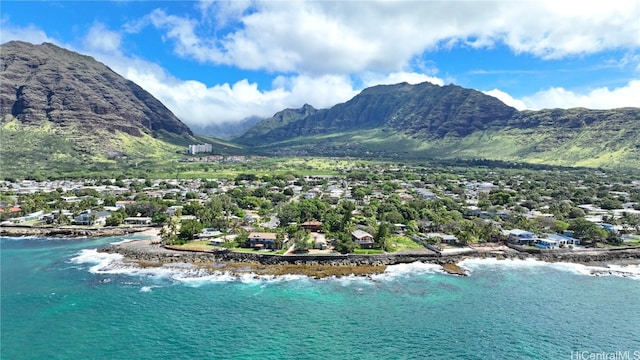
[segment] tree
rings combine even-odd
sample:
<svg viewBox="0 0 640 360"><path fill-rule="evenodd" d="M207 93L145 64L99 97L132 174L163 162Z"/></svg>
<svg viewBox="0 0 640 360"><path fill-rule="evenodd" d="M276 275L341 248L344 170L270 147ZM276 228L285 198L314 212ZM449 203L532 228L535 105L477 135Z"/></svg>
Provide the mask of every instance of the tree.
<svg viewBox="0 0 640 360"><path fill-rule="evenodd" d="M381 220L391 223L395 224L399 223L403 223L405 219L404 218L400 212L396 211L385 212L381 217Z"/></svg>
<svg viewBox="0 0 640 360"><path fill-rule="evenodd" d="M290 235L290 239L292 239L294 243L294 250L297 252L307 252L309 248L309 237L310 233L307 231L303 229L298 229L291 237Z"/></svg>
<svg viewBox="0 0 640 360"><path fill-rule="evenodd" d="M388 240L390 233L390 231L388 223L384 222L382 222L378 227L375 238L375 242L376 246L382 250L387 250Z"/></svg>
<svg viewBox="0 0 640 360"><path fill-rule="evenodd" d="M580 208L576 207L572 207L569 211L567 216L572 219L583 218L585 215L585 211Z"/></svg>
<svg viewBox="0 0 640 360"><path fill-rule="evenodd" d="M343 216L334 210L331 210L326 213L324 218L322 227L325 232L338 232L343 230L344 225L343 220Z"/></svg>
<svg viewBox="0 0 640 360"><path fill-rule="evenodd" d="M178 238L182 240L186 240L186 241L194 239L196 234L202 232L203 226L198 220L187 220L182 222L180 226L180 230Z"/></svg>
<svg viewBox="0 0 640 360"><path fill-rule="evenodd" d="M353 240L350 234L344 232L340 232L336 234L336 243L335 250L341 253L351 253L356 249L356 244Z"/></svg>
<svg viewBox="0 0 640 360"><path fill-rule="evenodd" d="M640 215L635 215L625 211L624 213L623 211L620 221L624 231L629 232L633 227L636 231L640 231Z"/></svg>
<svg viewBox="0 0 640 360"><path fill-rule="evenodd" d="M157 213L152 216L152 222L156 224L164 224L169 219L169 215L167 213L161 212L159 213Z"/></svg>
<svg viewBox="0 0 640 360"><path fill-rule="evenodd" d="M115 196L111 195L108 195L103 201L103 206L115 206L116 202L116 200Z"/></svg>
<svg viewBox="0 0 640 360"><path fill-rule="evenodd" d="M489 196L489 199L493 205L505 205L511 202L511 194L501 191L497 191L499 192L491 192Z"/></svg>
<svg viewBox="0 0 640 360"><path fill-rule="evenodd" d="M105 225L108 226L118 226L123 223L123 222L125 215L124 211L114 211L116 212L112 212L110 216L106 219Z"/></svg>
<svg viewBox="0 0 640 360"><path fill-rule="evenodd" d="M615 199L607 197L599 201L598 204L602 209L608 210L619 209L623 207L622 202L617 199Z"/></svg>
<svg viewBox="0 0 640 360"><path fill-rule="evenodd" d="M582 240L591 241L594 247L598 241L607 236L607 231L603 229L596 224L587 220L582 218L578 218L570 221L569 230L573 231L575 237Z"/></svg>
<svg viewBox="0 0 640 360"><path fill-rule="evenodd" d="M56 224L61 225L67 225L71 224L71 221L66 215L61 212L63 211L58 211L56 215L55 216L55 220Z"/></svg>
<svg viewBox="0 0 640 360"><path fill-rule="evenodd" d="M177 241L177 237L178 219L174 217L170 217L165 226L163 226L160 232L160 236L163 244L168 245L173 244Z"/></svg>

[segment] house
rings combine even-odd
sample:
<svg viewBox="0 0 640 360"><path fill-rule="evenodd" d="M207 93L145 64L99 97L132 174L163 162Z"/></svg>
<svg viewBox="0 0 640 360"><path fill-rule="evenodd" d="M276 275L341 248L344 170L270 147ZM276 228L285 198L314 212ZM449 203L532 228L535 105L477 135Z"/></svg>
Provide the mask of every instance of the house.
<svg viewBox="0 0 640 360"><path fill-rule="evenodd" d="M21 212L21 208L13 206L14 207L6 208L0 208L0 213L19 213Z"/></svg>
<svg viewBox="0 0 640 360"><path fill-rule="evenodd" d="M510 230L503 230L503 235L506 236L508 241L519 245L528 245L532 246L536 244L539 239L534 233L527 231L519 229L512 229Z"/></svg>
<svg viewBox="0 0 640 360"><path fill-rule="evenodd" d="M237 236L238 235L232 234L227 234L229 235L225 235L218 237L210 238L210 244L213 246L218 246L227 242L230 242L235 240Z"/></svg>
<svg viewBox="0 0 640 360"><path fill-rule="evenodd" d="M109 211L100 211L84 210L76 217L72 221L72 225L102 225L102 226L106 225L106 219L112 215Z"/></svg>
<svg viewBox="0 0 640 360"><path fill-rule="evenodd" d="M135 203L135 201L131 200L122 200L120 201L116 201L115 206L118 208L124 208L128 205Z"/></svg>
<svg viewBox="0 0 640 360"><path fill-rule="evenodd" d="M323 223L319 221L307 221L299 225L305 230L313 232L317 232L321 231L321 226L322 228Z"/></svg>
<svg viewBox="0 0 640 360"><path fill-rule="evenodd" d="M396 234L404 234L406 229L406 225L399 223L395 223L397 224L393 224L393 233Z"/></svg>
<svg viewBox="0 0 640 360"><path fill-rule="evenodd" d="M44 215L44 211L39 211L20 217L14 218L11 220L15 223L18 223L32 221L40 220L42 219Z"/></svg>
<svg viewBox="0 0 640 360"><path fill-rule="evenodd" d="M242 221L243 223L248 225L252 225L259 221L260 220L260 216L256 214L251 213L247 213L243 218Z"/></svg>
<svg viewBox="0 0 640 360"><path fill-rule="evenodd" d="M268 249L275 250L276 233L251 232L248 237L249 246L256 249Z"/></svg>
<svg viewBox="0 0 640 360"><path fill-rule="evenodd" d="M175 205L167 208L167 214L171 216L177 216L182 214L183 206Z"/></svg>
<svg viewBox="0 0 640 360"><path fill-rule="evenodd" d="M223 234L221 233L223 232L215 230L212 228L206 228L202 230L202 232L196 235L198 238L205 239L218 237Z"/></svg>
<svg viewBox="0 0 640 360"><path fill-rule="evenodd" d="M580 240L569 236L557 234L547 234L546 236L547 238L558 242L559 246L568 245L580 245Z"/></svg>
<svg viewBox="0 0 640 360"><path fill-rule="evenodd" d="M458 239L456 236L442 233L427 233L424 235L428 238L435 238L439 239L441 243L452 244L456 244L458 243Z"/></svg>
<svg viewBox="0 0 640 360"><path fill-rule="evenodd" d="M543 239L538 239L537 244L536 242L535 246L543 249L555 249L559 247L559 243L558 241L547 238L541 238Z"/></svg>
<svg viewBox="0 0 640 360"><path fill-rule="evenodd" d="M128 217L123 220L124 225L125 224L134 225L149 225L152 223L152 219L149 217Z"/></svg>
<svg viewBox="0 0 640 360"><path fill-rule="evenodd" d="M431 191L425 188L419 188L414 190L416 191L416 192L422 199L427 200L433 200L437 199L437 196Z"/></svg>
<svg viewBox="0 0 640 360"><path fill-rule="evenodd" d="M356 230L352 232L352 237L355 243L356 243L362 248L372 248L374 244L374 239L372 235L362 230Z"/></svg>
<svg viewBox="0 0 640 360"><path fill-rule="evenodd" d="M597 223L597 225L603 229L607 230L609 232L613 233L617 233L618 231L616 227L614 225L605 223Z"/></svg>
<svg viewBox="0 0 640 360"><path fill-rule="evenodd" d="M476 217L480 216L480 215L482 211L479 207L475 206L467 206L467 207L464 211L464 215L469 216Z"/></svg>

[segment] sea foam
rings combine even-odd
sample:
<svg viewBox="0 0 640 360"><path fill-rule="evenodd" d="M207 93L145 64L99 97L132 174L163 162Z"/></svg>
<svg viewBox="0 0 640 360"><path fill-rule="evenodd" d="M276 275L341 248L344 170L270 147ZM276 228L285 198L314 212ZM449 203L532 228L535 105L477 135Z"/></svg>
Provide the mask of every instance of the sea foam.
<svg viewBox="0 0 640 360"><path fill-rule="evenodd" d="M178 263L166 264L156 267L139 267L136 263L125 261L123 255L98 252L97 249L83 249L74 257L70 259L70 263L81 265L90 265L89 272L95 274L116 274L157 278L180 282L188 286L197 287L207 283L236 282L251 284L272 283L310 279L304 275L289 274L283 275L261 275L249 272L236 274L226 271L213 271L195 266L187 263ZM142 287L141 292L151 291L151 287Z"/></svg>
<svg viewBox="0 0 640 360"><path fill-rule="evenodd" d="M397 279L398 278L416 275L431 274L442 274L446 273L440 265L420 262L416 261L417 262L391 265L387 267L383 273L370 276L372 279L381 281Z"/></svg>
<svg viewBox="0 0 640 360"><path fill-rule="evenodd" d="M556 270L570 272L577 275L590 276L618 276L631 278L640 280L640 265L629 265L625 266L619 265L595 266L590 266L582 264L563 262L547 262L531 258L527 259L470 258L461 261L458 265L466 269L471 273L476 270L487 267L498 267L514 269L527 269L532 270L546 268L551 268Z"/></svg>

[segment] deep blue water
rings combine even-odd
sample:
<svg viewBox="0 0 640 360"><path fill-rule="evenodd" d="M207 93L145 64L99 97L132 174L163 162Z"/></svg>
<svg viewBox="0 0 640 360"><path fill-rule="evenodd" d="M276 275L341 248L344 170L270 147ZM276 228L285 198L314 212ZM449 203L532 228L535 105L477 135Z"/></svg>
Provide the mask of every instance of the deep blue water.
<svg viewBox="0 0 640 360"><path fill-rule="evenodd" d="M582 354L623 352L640 357L640 277L589 276L587 267L568 264L545 264L529 261L468 261L461 264L471 270L471 276L459 277L443 274L432 265L412 264L393 266L384 274L370 277L314 280L299 276L265 277L217 275L207 276L193 269L134 269L121 265L116 256L96 253L93 249L123 238L79 239L1 238L1 359L422 359L426 358L489 359L571 359L577 350Z"/></svg>

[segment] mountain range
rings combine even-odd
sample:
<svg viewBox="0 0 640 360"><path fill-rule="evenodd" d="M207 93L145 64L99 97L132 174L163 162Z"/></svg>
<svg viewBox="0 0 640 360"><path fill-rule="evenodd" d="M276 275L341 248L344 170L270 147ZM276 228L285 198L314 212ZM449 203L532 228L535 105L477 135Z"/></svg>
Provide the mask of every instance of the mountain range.
<svg viewBox="0 0 640 360"><path fill-rule="evenodd" d="M431 83L383 85L367 88L350 100L327 109L317 109L307 104L297 109L285 109L262 121L252 118L227 129L214 126L203 126L196 131L230 136L248 128L243 134L226 141L196 134L159 101L135 83L124 78L94 59L47 43L39 45L13 41L0 46L0 96L1 148L0 165L4 173L46 172L56 168L63 171L103 169L120 165L137 165L141 162L175 161L183 158L187 144L206 142L214 144L214 152L220 154L260 153L266 155L309 155L371 157L414 160L437 159L484 159L575 166L640 168L640 108L627 108L607 110L571 109L551 109L535 111L519 111L484 93L454 85L438 86Z"/></svg>
<svg viewBox="0 0 640 360"><path fill-rule="evenodd" d="M425 159L481 159L527 162L569 166L580 166L640 168L640 108L624 108L608 110L593 110L581 108L531 111L519 111L484 93L454 85L440 86L428 83L413 85L403 83L392 85L381 85L365 89L351 100L328 109L318 110L307 104L299 109L286 109L259 123L234 141L267 152L335 156L376 156L388 158Z"/></svg>

